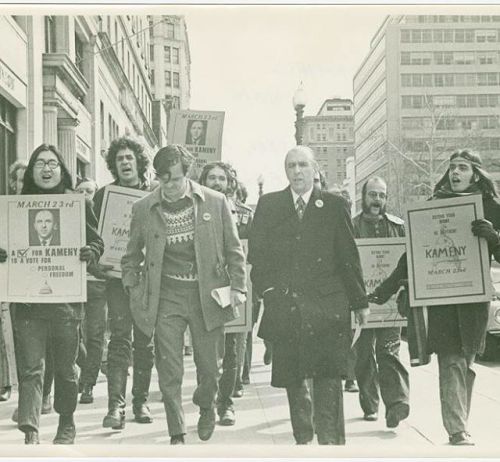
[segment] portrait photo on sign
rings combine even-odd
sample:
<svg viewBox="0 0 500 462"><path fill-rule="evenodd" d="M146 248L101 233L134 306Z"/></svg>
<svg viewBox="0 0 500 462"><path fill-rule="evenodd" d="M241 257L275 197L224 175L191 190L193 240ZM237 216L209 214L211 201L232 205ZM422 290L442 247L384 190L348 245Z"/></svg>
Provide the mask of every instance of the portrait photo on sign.
<svg viewBox="0 0 500 462"><path fill-rule="evenodd" d="M61 245L60 232L60 211L57 209L51 209L46 208L42 209L32 209L28 211L29 233L29 246L56 246Z"/></svg>
<svg viewBox="0 0 500 462"><path fill-rule="evenodd" d="M207 125L207 121L203 120L189 119L188 121L186 135L186 141L185 141L187 145L197 145L204 146L206 143Z"/></svg>

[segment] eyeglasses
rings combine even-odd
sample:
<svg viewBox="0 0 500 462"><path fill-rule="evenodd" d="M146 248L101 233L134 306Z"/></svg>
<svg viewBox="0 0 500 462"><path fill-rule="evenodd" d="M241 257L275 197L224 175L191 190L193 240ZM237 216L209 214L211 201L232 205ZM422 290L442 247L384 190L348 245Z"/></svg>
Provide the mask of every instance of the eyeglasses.
<svg viewBox="0 0 500 462"><path fill-rule="evenodd" d="M366 194L370 197L370 198L375 199L379 198L384 200L384 199L388 198L387 197L386 193L382 192L378 193L375 191L371 191Z"/></svg>
<svg viewBox="0 0 500 462"><path fill-rule="evenodd" d="M46 165L52 170L53 170L60 166L60 163L56 160L52 159L47 161L40 159L36 161L35 160L34 167L38 169L43 169Z"/></svg>

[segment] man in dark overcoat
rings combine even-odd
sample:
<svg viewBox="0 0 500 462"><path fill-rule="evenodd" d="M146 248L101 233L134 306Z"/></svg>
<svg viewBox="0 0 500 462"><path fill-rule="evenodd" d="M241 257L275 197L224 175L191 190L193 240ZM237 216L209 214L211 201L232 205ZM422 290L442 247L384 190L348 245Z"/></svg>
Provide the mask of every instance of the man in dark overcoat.
<svg viewBox="0 0 500 462"><path fill-rule="evenodd" d="M357 321L364 325L368 312L368 306L357 247L354 240L349 208L344 198L313 187L314 174L318 167L311 148L298 146L288 152L285 161L285 169L290 185L284 190L264 195L259 200L250 234L248 259L252 266L251 276L255 291L263 294L265 308L258 336L273 343L272 387L286 387L294 437L298 445L311 443L316 432L319 444L345 444L345 436L341 379L346 376L351 339L351 310L355 310ZM307 385L306 378L312 378L312 391Z"/></svg>

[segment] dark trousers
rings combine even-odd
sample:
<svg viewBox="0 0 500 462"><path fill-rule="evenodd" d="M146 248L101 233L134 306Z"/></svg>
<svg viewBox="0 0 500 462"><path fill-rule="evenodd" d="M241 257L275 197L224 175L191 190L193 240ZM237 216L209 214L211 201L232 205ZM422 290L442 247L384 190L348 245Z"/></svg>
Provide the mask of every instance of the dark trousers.
<svg viewBox="0 0 500 462"><path fill-rule="evenodd" d="M439 382L441 406L442 419L446 430L450 436L459 432L463 432L467 430L467 423L471 405L472 392L476 374L473 369L475 354L466 355L463 353L438 353L439 375Z"/></svg>
<svg viewBox="0 0 500 462"><path fill-rule="evenodd" d="M20 430L25 431L39 428L47 351L47 344L51 344L54 357L54 409L61 415L71 415L76 410L78 387L78 377L76 367L76 360L78 352L80 331L79 326L81 322L77 319L71 319L55 316L49 319L27 318L16 319L17 350L19 374L19 381L18 426Z"/></svg>
<svg viewBox="0 0 500 462"><path fill-rule="evenodd" d="M294 438L298 444L304 444L312 441L316 432L319 444L345 445L345 430L343 406L342 383L341 378L315 378L311 380L304 380L296 386L286 387ZM308 384L313 386L310 391Z"/></svg>
<svg viewBox="0 0 500 462"><path fill-rule="evenodd" d="M83 360L80 381L82 384L94 386L96 383L102 359L103 352L107 318L106 299L106 285L104 281L89 281L87 284L87 301L85 309L85 316L83 324L83 334L86 351L86 358Z"/></svg>
<svg viewBox="0 0 500 462"><path fill-rule="evenodd" d="M409 375L399 357L401 330L398 326L388 328L363 329L355 346L357 358L355 370L358 383L360 404L364 414L378 413L379 399L379 390L386 408L386 414L391 407L398 403L409 404Z"/></svg>
<svg viewBox="0 0 500 462"><path fill-rule="evenodd" d="M108 390L118 390L111 382L117 378L125 376L132 359L133 352L133 382L132 393L134 406L144 403L148 398L152 367L154 363L153 341L152 336L146 336L140 329L135 326L130 309L129 298L123 288L121 279L113 279L106 282L106 298L108 306L109 324L111 335L108 347L108 355L107 359L108 369ZM119 394L109 398L114 400L116 405L121 408L125 408L125 390L122 389Z"/></svg>
<svg viewBox="0 0 500 462"><path fill-rule="evenodd" d="M193 395L193 403L201 408L213 408L218 388L218 383L224 350L224 332L222 326L207 332L203 318L198 285L192 285L181 282L170 281L165 296L161 298L155 331L156 361L160 389L162 393L167 420L168 430L170 436L186 433L182 403L182 384L184 368L183 361L183 354L184 334L188 325L191 333L193 350L193 357L196 368L198 383Z"/></svg>
<svg viewBox="0 0 500 462"><path fill-rule="evenodd" d="M233 405L232 395L235 389L241 389L241 365L243 354L244 345L246 341L247 333L243 332L241 333L229 333L225 334L225 342L224 355L222 367L223 371L219 381L219 390L217 400L217 407L220 412Z"/></svg>

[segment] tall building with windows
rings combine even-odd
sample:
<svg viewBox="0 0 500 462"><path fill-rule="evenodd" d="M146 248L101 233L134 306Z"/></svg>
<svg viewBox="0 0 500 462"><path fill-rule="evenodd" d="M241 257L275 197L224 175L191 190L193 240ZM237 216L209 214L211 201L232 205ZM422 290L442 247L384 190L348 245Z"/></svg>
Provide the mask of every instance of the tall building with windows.
<svg viewBox="0 0 500 462"><path fill-rule="evenodd" d="M0 195L8 192L7 179L8 166L17 159L27 159L34 148L43 142L56 145L63 156L74 178L92 176L101 184L109 181L110 176L105 166L104 155L112 139L120 135L129 134L138 138L150 149L157 147L158 141L152 127L152 113L149 21L147 16L62 16L0 16Z"/></svg>
<svg viewBox="0 0 500 462"><path fill-rule="evenodd" d="M167 16L150 16L150 53L152 65L152 90L154 99L163 103L168 114L171 109L188 109L190 104L190 73L191 59L186 22L183 16Z"/></svg>
<svg viewBox="0 0 500 462"><path fill-rule="evenodd" d="M400 211L405 202L427 197L435 181L444 173L449 153L458 148L468 148L481 153L486 169L493 173L496 180L500 181L500 164L498 157L500 144L500 16L416 15L412 16L388 16L372 39L369 52L354 77L354 119L357 198L359 202L361 186L369 176L376 174L388 179L394 206Z"/></svg>
<svg viewBox="0 0 500 462"><path fill-rule="evenodd" d="M325 175L330 186L337 184L341 187L346 177L346 159L353 155L354 144L353 123L353 104L350 99L333 98L325 100L316 116L307 116L302 119L303 139L303 144L311 147L314 151L318 162Z"/></svg>

